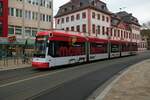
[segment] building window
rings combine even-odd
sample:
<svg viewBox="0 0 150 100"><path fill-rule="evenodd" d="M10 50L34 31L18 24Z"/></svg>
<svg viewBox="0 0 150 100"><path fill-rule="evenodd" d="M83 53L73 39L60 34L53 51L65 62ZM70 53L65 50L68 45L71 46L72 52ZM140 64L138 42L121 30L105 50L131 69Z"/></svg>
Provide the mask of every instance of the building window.
<svg viewBox="0 0 150 100"><path fill-rule="evenodd" d="M76 16L76 20L79 20L80 18L80 14L77 14Z"/></svg>
<svg viewBox="0 0 150 100"><path fill-rule="evenodd" d="M86 33L86 24L83 24L82 27L83 32Z"/></svg>
<svg viewBox="0 0 150 100"><path fill-rule="evenodd" d="M77 25L76 28L77 32L80 32L80 25Z"/></svg>
<svg viewBox="0 0 150 100"><path fill-rule="evenodd" d="M3 34L3 25L1 21L0 23L0 36L4 35Z"/></svg>
<svg viewBox="0 0 150 100"><path fill-rule="evenodd" d="M46 18L44 17L46 17L44 13L43 15L43 19L41 20L46 21Z"/></svg>
<svg viewBox="0 0 150 100"><path fill-rule="evenodd" d="M74 21L74 15L71 16L71 21Z"/></svg>
<svg viewBox="0 0 150 100"><path fill-rule="evenodd" d="M25 18L29 20L32 19L31 12L32 11L25 11ZM42 14L40 16L42 21Z"/></svg>
<svg viewBox="0 0 150 100"><path fill-rule="evenodd" d="M51 16L49 16L49 22L51 22Z"/></svg>
<svg viewBox="0 0 150 100"><path fill-rule="evenodd" d="M97 19L100 20L100 14L97 14Z"/></svg>
<svg viewBox="0 0 150 100"><path fill-rule="evenodd" d="M92 12L92 18L95 19L95 12Z"/></svg>
<svg viewBox="0 0 150 100"><path fill-rule="evenodd" d="M111 28L110 32L110 36L112 36L113 28Z"/></svg>
<svg viewBox="0 0 150 100"><path fill-rule="evenodd" d="M60 19L58 19L57 22L58 25L60 23Z"/></svg>
<svg viewBox="0 0 150 100"><path fill-rule="evenodd" d="M120 37L120 30L118 30L118 37Z"/></svg>
<svg viewBox="0 0 150 100"><path fill-rule="evenodd" d="M27 36L31 36L31 28L29 27L25 27L25 35Z"/></svg>
<svg viewBox="0 0 150 100"><path fill-rule="evenodd" d="M16 26L15 29L15 34L17 35L21 35L22 33L22 27Z"/></svg>
<svg viewBox="0 0 150 100"><path fill-rule="evenodd" d="M100 34L100 25L98 25L97 28L97 33Z"/></svg>
<svg viewBox="0 0 150 100"><path fill-rule="evenodd" d="M128 32L126 32L126 38L128 38Z"/></svg>
<svg viewBox="0 0 150 100"><path fill-rule="evenodd" d="M66 31L69 31L69 27L66 27Z"/></svg>
<svg viewBox="0 0 150 100"><path fill-rule="evenodd" d="M126 38L126 32L124 30L124 38Z"/></svg>
<svg viewBox="0 0 150 100"><path fill-rule="evenodd" d="M116 29L114 29L114 37L116 37Z"/></svg>
<svg viewBox="0 0 150 100"><path fill-rule="evenodd" d="M102 26L102 33L104 36L105 32L105 26Z"/></svg>
<svg viewBox="0 0 150 100"><path fill-rule="evenodd" d="M50 16L46 15L46 22L49 22L49 17Z"/></svg>
<svg viewBox="0 0 150 100"><path fill-rule="evenodd" d="M121 38L123 38L123 31L121 29Z"/></svg>
<svg viewBox="0 0 150 100"><path fill-rule="evenodd" d="M35 20L36 18L35 19L36 15L35 17L35 12L32 12L32 19Z"/></svg>
<svg viewBox="0 0 150 100"><path fill-rule="evenodd" d="M22 10L18 9L16 9L16 17L22 17Z"/></svg>
<svg viewBox="0 0 150 100"><path fill-rule="evenodd" d="M14 8L10 8L10 13L9 11L10 15L10 16L14 16Z"/></svg>
<svg viewBox="0 0 150 100"><path fill-rule="evenodd" d="M71 29L71 31L74 31L74 26L72 26Z"/></svg>
<svg viewBox="0 0 150 100"><path fill-rule="evenodd" d="M35 15L35 19L38 20L38 13L36 11Z"/></svg>
<svg viewBox="0 0 150 100"><path fill-rule="evenodd" d="M64 18L62 18L61 21L61 23L64 23Z"/></svg>
<svg viewBox="0 0 150 100"><path fill-rule="evenodd" d="M19 17L19 9L16 9L16 17Z"/></svg>
<svg viewBox="0 0 150 100"><path fill-rule="evenodd" d="M103 15L102 17L102 21L105 21L105 16Z"/></svg>
<svg viewBox="0 0 150 100"><path fill-rule="evenodd" d="M69 17L66 17L66 22L69 22Z"/></svg>
<svg viewBox="0 0 150 100"><path fill-rule="evenodd" d="M95 33L95 24L92 25L92 31L94 35Z"/></svg>
<svg viewBox="0 0 150 100"><path fill-rule="evenodd" d="M34 28L32 30L32 37L35 37L37 32L37 30L38 29Z"/></svg>
<svg viewBox="0 0 150 100"><path fill-rule="evenodd" d="M3 14L3 3L4 2L0 1L0 16L4 15Z"/></svg>
<svg viewBox="0 0 150 100"><path fill-rule="evenodd" d="M82 14L82 18L85 19L86 17L86 12L83 12Z"/></svg>
<svg viewBox="0 0 150 100"><path fill-rule="evenodd" d="M109 22L109 17L106 17L106 21Z"/></svg>
<svg viewBox="0 0 150 100"><path fill-rule="evenodd" d="M106 30L106 34L109 35L109 27L107 27Z"/></svg>
<svg viewBox="0 0 150 100"><path fill-rule="evenodd" d="M9 26L8 29L8 33L14 35L14 26Z"/></svg>

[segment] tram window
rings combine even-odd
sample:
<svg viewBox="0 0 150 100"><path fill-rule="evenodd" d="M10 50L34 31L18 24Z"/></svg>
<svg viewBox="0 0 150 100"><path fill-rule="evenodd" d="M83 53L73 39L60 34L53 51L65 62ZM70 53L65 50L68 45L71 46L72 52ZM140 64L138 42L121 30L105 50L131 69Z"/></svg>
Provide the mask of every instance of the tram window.
<svg viewBox="0 0 150 100"><path fill-rule="evenodd" d="M79 42L72 44L68 42L60 41L51 41L49 45L49 50L48 54L53 57L58 57L73 56L81 55L85 54L85 43L79 43Z"/></svg>
<svg viewBox="0 0 150 100"><path fill-rule="evenodd" d="M107 44L105 43L91 43L90 46L90 53L93 54L103 53L107 53Z"/></svg>
<svg viewBox="0 0 150 100"><path fill-rule="evenodd" d="M129 51L130 45L128 44L122 44L122 51Z"/></svg>
<svg viewBox="0 0 150 100"><path fill-rule="evenodd" d="M116 53L114 52L119 52L119 44L111 44L111 52Z"/></svg>

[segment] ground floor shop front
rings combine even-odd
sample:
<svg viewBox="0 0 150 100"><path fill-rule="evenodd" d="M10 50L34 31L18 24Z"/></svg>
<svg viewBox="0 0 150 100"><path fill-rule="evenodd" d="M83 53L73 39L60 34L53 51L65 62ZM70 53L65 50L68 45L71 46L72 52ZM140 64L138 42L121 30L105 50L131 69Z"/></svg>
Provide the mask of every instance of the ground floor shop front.
<svg viewBox="0 0 150 100"><path fill-rule="evenodd" d="M34 48L35 40L33 39L15 39L12 41L11 42L8 38L4 38L0 37L0 58L9 57L20 57L24 55L25 54L29 56L32 56L33 50L34 52Z"/></svg>

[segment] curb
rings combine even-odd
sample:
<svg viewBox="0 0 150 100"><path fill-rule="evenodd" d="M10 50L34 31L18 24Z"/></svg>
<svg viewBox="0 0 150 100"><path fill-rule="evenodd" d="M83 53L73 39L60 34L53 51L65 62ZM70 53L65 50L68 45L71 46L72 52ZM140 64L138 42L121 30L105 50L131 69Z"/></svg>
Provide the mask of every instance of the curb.
<svg viewBox="0 0 150 100"><path fill-rule="evenodd" d="M85 100L103 100L104 98L107 94L112 88L114 85L115 84L117 83L120 78L126 74L131 70L133 69L138 65L148 60L143 60L145 61L142 61L136 64L132 65L125 69L121 71L117 74L115 75L107 81L100 87L99 87Z"/></svg>
<svg viewBox="0 0 150 100"><path fill-rule="evenodd" d="M0 68L0 72L5 71L15 70L19 69L30 68L32 66L26 65L28 66L18 67L13 67L9 68L11 67L6 68L2 67L4 68Z"/></svg>

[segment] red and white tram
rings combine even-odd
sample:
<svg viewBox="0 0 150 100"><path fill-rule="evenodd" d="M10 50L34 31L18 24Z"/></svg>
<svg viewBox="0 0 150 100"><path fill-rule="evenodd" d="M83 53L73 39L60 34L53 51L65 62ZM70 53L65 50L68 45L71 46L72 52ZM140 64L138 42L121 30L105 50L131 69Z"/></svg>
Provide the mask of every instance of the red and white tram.
<svg viewBox="0 0 150 100"><path fill-rule="evenodd" d="M77 63L85 62L87 61L86 52L86 46L87 38L84 37L79 35L70 34L66 34L60 31L48 31L46 32L40 32L37 34L36 41L36 52L38 52L34 54L34 56L32 64L33 67L42 68L47 68L57 66L70 64Z"/></svg>
<svg viewBox="0 0 150 100"><path fill-rule="evenodd" d="M35 52L34 55L32 62L32 67L41 68L47 68L64 65L72 64L76 63L80 63L97 60L104 59L119 57L123 56L127 56L132 54L136 54L137 48L136 43L125 42L121 42L112 40L108 40L91 37L86 37L78 34L74 34L71 32L69 33L65 31L54 30L52 31L38 32L36 36Z"/></svg>

